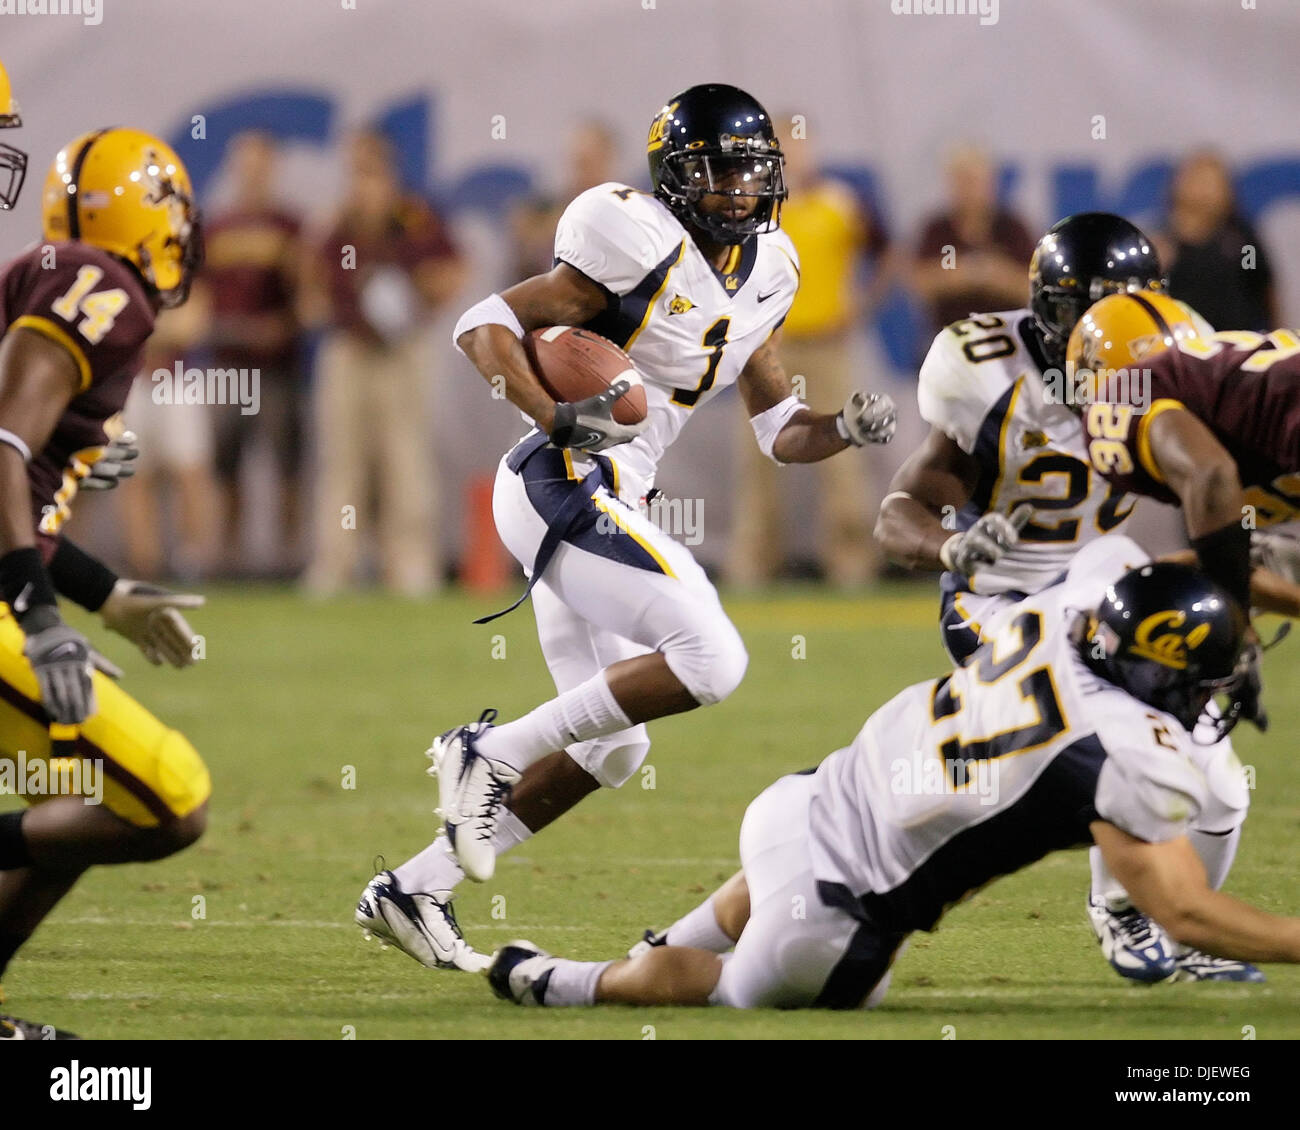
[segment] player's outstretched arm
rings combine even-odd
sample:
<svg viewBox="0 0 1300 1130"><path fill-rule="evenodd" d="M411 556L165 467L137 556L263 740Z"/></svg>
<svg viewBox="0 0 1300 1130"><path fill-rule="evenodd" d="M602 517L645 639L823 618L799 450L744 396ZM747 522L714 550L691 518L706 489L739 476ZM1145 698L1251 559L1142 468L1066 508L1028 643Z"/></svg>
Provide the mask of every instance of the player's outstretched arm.
<svg viewBox="0 0 1300 1130"><path fill-rule="evenodd" d="M606 291L569 265L561 262L552 271L526 280L477 304L462 317L455 330L455 343L494 388L504 382L504 396L550 434L556 405L535 377L521 343L528 330L553 325L583 325L605 309L609 298Z"/></svg>
<svg viewBox="0 0 1300 1130"><path fill-rule="evenodd" d="M78 724L97 709L91 680L90 646L83 636L61 621L54 588L36 544L27 463L45 447L63 411L81 386L81 372L71 353L32 329L20 328L8 331L0 343L0 592L27 637L24 651L37 676L43 705L55 723Z"/></svg>
<svg viewBox="0 0 1300 1130"><path fill-rule="evenodd" d="M1187 532L1202 568L1247 608L1250 603L1250 531L1244 523L1245 498L1234 459L1201 420L1182 408L1165 411L1152 418L1146 431L1152 467L1178 497L1182 506Z"/></svg>
<svg viewBox="0 0 1300 1130"><path fill-rule="evenodd" d="M954 536L954 525L944 525L946 517L953 517L969 500L978 478L976 460L940 429L932 428L922 445L903 463L890 483L889 491L881 505L874 535L892 561L909 569L936 570L947 568L941 558L942 547Z"/></svg>
<svg viewBox="0 0 1300 1130"><path fill-rule="evenodd" d="M855 392L837 415L814 412L797 399L778 353L779 329L752 355L739 375L738 386L761 450L778 463L805 463L818 462L852 446L889 442L896 427L896 413L892 400L888 396Z"/></svg>
<svg viewBox="0 0 1300 1130"><path fill-rule="evenodd" d="M1209 888L1204 867L1187 837L1152 844L1133 837L1108 821L1093 821L1091 831L1108 867L1136 906L1156 922L1177 942L1221 957L1250 962L1300 962L1300 918L1276 916Z"/></svg>
<svg viewBox="0 0 1300 1130"><path fill-rule="evenodd" d="M1294 580L1273 568L1257 562L1268 559L1258 552L1259 530L1252 534L1252 569L1250 577L1250 603L1252 608L1291 618L1300 618L1300 585ZM1162 555L1158 560L1195 567L1199 564L1195 550L1186 549Z"/></svg>

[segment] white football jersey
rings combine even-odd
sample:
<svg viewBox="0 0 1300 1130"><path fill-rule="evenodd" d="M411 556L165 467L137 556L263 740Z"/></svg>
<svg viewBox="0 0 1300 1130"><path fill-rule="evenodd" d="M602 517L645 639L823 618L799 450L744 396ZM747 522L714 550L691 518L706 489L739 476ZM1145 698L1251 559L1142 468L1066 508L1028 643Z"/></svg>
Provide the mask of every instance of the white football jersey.
<svg viewBox="0 0 1300 1130"><path fill-rule="evenodd" d="M1067 406L1049 401L1036 348L1030 337L1031 311L1023 309L974 316L946 327L935 339L919 373L918 401L922 417L977 460L980 478L970 501L955 518L957 531L967 529L983 514L992 511L1009 514L1025 501L1034 507L1034 515L1021 532L1019 541L993 565L979 568L966 584L974 594L1035 593L1059 576L1082 546L1122 526L1137 499L1114 489L1091 468L1082 422Z"/></svg>
<svg viewBox="0 0 1300 1130"><path fill-rule="evenodd" d="M645 383L650 423L636 439L608 450L624 479L631 477L642 492L652 486L657 464L694 409L734 382L753 354L784 321L798 287L798 258L792 243L783 231L760 234L736 248L721 272L712 267L678 219L655 196L612 181L584 191L569 204L557 226L554 258L568 264L609 292L609 307L586 327L614 341L631 355Z"/></svg>
<svg viewBox="0 0 1300 1130"><path fill-rule="evenodd" d="M815 874L828 897L852 898L882 930L931 929L946 908L999 875L1011 873L1053 850L1090 843L1089 822L1100 818L1147 842L1167 841L1184 833L1208 800L1208 785L1191 752L1191 738L1174 717L1148 706L1088 670L1069 641L1068 628L1080 611L1096 608L1108 584L1150 558L1130 539L1118 535L1094 542L1076 556L1064 581L1006 608L985 628L990 642L947 677L909 687L874 713L850 746L831 755L814 774L810 829Z"/></svg>

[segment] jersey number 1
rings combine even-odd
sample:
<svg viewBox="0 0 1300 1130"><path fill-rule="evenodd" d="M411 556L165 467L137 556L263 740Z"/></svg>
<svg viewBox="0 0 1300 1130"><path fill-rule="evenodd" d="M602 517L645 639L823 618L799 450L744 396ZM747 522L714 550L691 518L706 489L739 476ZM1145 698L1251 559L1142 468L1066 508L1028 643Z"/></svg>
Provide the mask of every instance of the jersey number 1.
<svg viewBox="0 0 1300 1130"><path fill-rule="evenodd" d="M684 406L693 407L698 401L701 395L713 386L725 346L731 318L722 316L714 322L705 333L702 343L710 352L706 370L699 383L694 389L675 389L672 398L672 403Z"/></svg>

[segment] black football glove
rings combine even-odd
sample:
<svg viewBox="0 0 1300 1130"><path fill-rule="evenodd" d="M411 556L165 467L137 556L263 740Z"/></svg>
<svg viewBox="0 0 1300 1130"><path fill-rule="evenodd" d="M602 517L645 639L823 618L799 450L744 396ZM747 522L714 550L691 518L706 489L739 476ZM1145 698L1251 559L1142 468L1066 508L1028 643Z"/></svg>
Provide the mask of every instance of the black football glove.
<svg viewBox="0 0 1300 1130"><path fill-rule="evenodd" d="M648 416L637 424L620 424L612 418L613 406L632 386L627 380L616 380L603 393L574 402L557 404L550 434L551 443L557 447L593 451L599 451L629 441L641 433L648 424Z"/></svg>

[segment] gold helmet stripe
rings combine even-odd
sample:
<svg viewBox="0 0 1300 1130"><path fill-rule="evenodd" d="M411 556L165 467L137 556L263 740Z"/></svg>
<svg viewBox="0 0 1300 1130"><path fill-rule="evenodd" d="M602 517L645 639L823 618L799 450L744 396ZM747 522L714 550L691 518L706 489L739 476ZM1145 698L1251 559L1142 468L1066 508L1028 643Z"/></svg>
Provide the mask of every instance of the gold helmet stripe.
<svg viewBox="0 0 1300 1130"><path fill-rule="evenodd" d="M80 177L84 164L93 145L105 134L111 131L106 127L89 135L74 159L71 172L71 180L68 187L72 190L67 193L68 222L69 238L74 241L80 239L79 205L80 189Z"/></svg>

